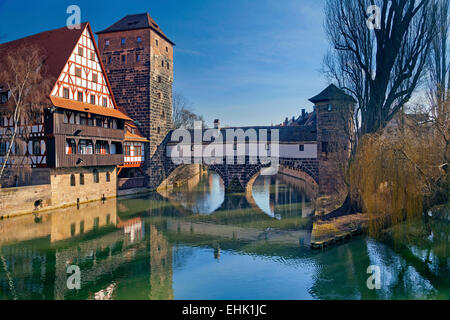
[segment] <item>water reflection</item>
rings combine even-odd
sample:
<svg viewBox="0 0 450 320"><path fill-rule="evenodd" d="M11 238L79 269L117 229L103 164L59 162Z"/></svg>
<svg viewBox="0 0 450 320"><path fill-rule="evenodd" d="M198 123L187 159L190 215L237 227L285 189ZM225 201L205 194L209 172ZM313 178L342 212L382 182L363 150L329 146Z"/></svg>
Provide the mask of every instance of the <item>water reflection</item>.
<svg viewBox="0 0 450 320"><path fill-rule="evenodd" d="M450 295L448 275L448 223L431 220L419 220L415 223L396 227L385 234L385 239L377 240L362 238L322 252L312 252L308 247L311 231L311 222L308 217L311 209L310 200L301 187L285 177L259 178L251 199L243 195L224 195L220 200L214 176L206 175L190 186L191 190L181 189L172 191L179 198L167 197L157 193L137 198L127 198L83 205L79 209L69 208L52 213L0 221L0 299L404 299L431 298L448 299ZM382 268L382 289L377 291L367 289L367 267L373 263ZM81 290L67 289L67 268L72 264L81 268Z"/></svg>

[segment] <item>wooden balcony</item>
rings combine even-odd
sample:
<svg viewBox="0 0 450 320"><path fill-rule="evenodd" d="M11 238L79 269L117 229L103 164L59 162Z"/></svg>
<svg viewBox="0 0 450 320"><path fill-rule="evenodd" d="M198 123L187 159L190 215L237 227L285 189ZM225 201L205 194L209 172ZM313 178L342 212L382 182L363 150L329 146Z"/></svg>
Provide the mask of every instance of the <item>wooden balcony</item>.
<svg viewBox="0 0 450 320"><path fill-rule="evenodd" d="M73 154L71 155L58 153L56 156L56 167L75 167L98 166L120 166L124 164L124 154L115 154L113 155L109 154L105 155L97 154Z"/></svg>
<svg viewBox="0 0 450 320"><path fill-rule="evenodd" d="M115 129L84 125L59 123L59 124L54 126L54 134L57 135L75 136L82 137L88 137L106 139L124 140L124 129Z"/></svg>

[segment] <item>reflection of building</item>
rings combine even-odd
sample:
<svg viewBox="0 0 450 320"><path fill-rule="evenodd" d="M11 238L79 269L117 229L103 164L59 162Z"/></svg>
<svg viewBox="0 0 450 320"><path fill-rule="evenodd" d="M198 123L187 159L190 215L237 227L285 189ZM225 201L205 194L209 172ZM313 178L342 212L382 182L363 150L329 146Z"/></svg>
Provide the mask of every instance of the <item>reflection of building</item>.
<svg viewBox="0 0 450 320"><path fill-rule="evenodd" d="M0 299L93 299L104 293L107 298L132 299L173 299L172 276L172 249L164 235L153 226L146 226L140 217L120 222L117 216L116 200L81 205L79 210L73 207L62 210L56 213L34 217L30 215L14 219L0 220ZM67 289L67 268L71 265L79 266L81 270L81 290L71 290Z"/></svg>
<svg viewBox="0 0 450 320"><path fill-rule="evenodd" d="M154 226L150 225L150 291L149 298L152 300L170 300L174 298L173 292L172 281L173 272L172 269L172 247L166 238Z"/></svg>

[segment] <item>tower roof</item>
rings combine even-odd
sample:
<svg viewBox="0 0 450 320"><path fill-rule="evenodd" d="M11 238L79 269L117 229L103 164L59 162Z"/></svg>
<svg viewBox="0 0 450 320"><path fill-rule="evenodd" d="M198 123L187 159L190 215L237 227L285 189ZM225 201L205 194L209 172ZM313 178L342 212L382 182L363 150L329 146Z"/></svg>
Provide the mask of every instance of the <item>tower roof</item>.
<svg viewBox="0 0 450 320"><path fill-rule="evenodd" d="M332 84L327 87L327 88L317 95L310 99L308 100L314 103L323 102L327 101L336 100L347 100L356 103L355 99L337 87L333 84Z"/></svg>
<svg viewBox="0 0 450 320"><path fill-rule="evenodd" d="M163 32L153 19L148 13L143 13L139 14L128 15L123 18L109 27L103 30L95 33L98 34L102 34L123 31L135 30L140 29L145 29L149 28L153 30L166 40L173 45L175 45Z"/></svg>

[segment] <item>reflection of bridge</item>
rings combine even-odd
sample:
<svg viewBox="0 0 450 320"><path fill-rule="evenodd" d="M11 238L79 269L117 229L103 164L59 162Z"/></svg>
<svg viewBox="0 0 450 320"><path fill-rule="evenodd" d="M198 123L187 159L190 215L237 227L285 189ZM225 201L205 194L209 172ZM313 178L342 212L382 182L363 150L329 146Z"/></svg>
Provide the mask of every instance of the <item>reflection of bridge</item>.
<svg viewBox="0 0 450 320"><path fill-rule="evenodd" d="M253 182L263 169L271 166L277 169L277 165L296 171L320 193L324 194L336 192L343 183L341 163L345 163L350 153L350 136L352 131L351 112L351 105L355 102L352 98L334 86L330 86L317 96L309 100L315 103L315 110L311 114L305 115L298 126L260 127L213 129L177 130L170 132L152 157L149 166L150 186L156 188L162 184L176 168L182 164L191 163L198 163L207 165L221 177L227 192L251 188ZM272 163L263 161L258 156L255 161L250 157L263 154L271 158Z"/></svg>

